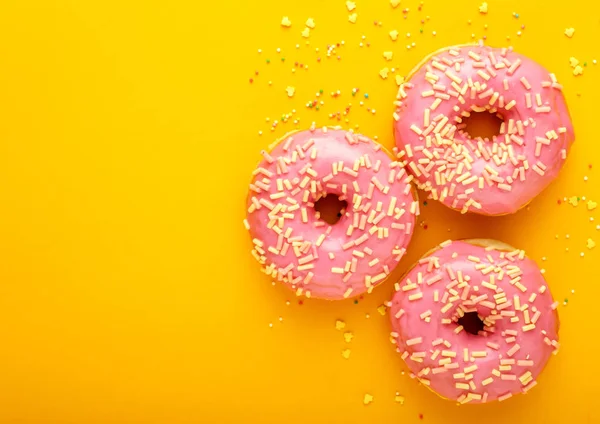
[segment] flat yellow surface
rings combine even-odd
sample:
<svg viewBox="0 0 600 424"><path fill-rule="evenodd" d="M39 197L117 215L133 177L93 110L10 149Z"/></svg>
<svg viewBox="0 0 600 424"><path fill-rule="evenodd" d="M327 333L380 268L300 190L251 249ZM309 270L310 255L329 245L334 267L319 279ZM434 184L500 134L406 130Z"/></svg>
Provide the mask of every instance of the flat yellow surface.
<svg viewBox="0 0 600 424"><path fill-rule="evenodd" d="M357 24L350 24L344 0L306 0L300 1L6 0L0 15L0 423L168 423L599 423L598 319L600 255L599 208L590 212L582 199L576 208L561 199L576 196L600 202L599 86L600 58L600 3L588 0L488 0L488 15L478 14L479 1L426 0L420 12L417 0L404 0L396 10L385 0L356 0ZM249 174L259 159L258 151L277 137L295 128L339 123L328 116L351 106L339 124L378 138L386 147L393 147L391 112L396 89L392 67L402 76L428 52L446 45L474 41L471 34L496 46L511 45L552 69L563 83L578 138L560 178L525 210L512 217L494 218L463 216L434 204L425 205L409 253L394 274L395 279L422 253L447 238L494 237L523 249L543 267L555 297L561 301L561 352L554 357L530 394L490 405L458 407L439 398L403 374L404 366L388 339L388 318L376 310L392 294L391 280L363 300L334 303L298 299L284 287L273 287L249 255L250 243L242 225ZM343 319L355 338L348 344L335 328L336 319ZM568 61L571 56L586 64L583 75L574 77ZM300 35L309 16L317 23L307 40ZM305 107L311 100L323 101L319 111ZM394 44L387 34L394 28L401 34ZM288 30L279 25L284 15L293 22ZM327 57L327 44L344 43ZM391 69L387 81L378 76L384 66ZM393 61L385 62L383 51L394 51ZM576 28L572 39L563 35L566 27ZM588 237L599 244L594 250L586 248ZM366 393L374 396L371 405L362 405ZM288 86L296 88L292 99L285 94ZM403 405L395 401L396 391L405 398ZM347 361L340 352L352 351Z"/></svg>

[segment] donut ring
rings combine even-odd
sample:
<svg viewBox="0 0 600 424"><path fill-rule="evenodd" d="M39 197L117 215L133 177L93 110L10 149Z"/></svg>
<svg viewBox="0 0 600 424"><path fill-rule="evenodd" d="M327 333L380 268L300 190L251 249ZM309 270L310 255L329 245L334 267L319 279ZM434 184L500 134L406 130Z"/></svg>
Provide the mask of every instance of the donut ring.
<svg viewBox="0 0 600 424"><path fill-rule="evenodd" d="M410 184L412 177L377 144L366 137L337 129L325 128L289 134L271 147L270 153L262 151L264 158L254 172L247 201L248 210L245 222L254 244L252 252L266 274L295 290L297 295L334 300L357 296L372 289L383 282L402 258L411 239L419 206ZM328 194L347 202L348 208L337 223L329 225L319 218L319 213L315 211L315 203Z"/></svg>
<svg viewBox="0 0 600 424"><path fill-rule="evenodd" d="M574 132L565 99L554 75L532 60L509 49L498 49L480 45L448 47L430 55L409 75L409 80L400 86L395 114L395 136L400 158L415 177L419 187L447 206L463 213L470 211L486 215L500 215L514 213L532 200L558 175L574 138ZM463 119L475 112L486 112L495 114L503 120L499 133L490 141L481 137L471 138L464 130Z"/></svg>
<svg viewBox="0 0 600 424"><path fill-rule="evenodd" d="M464 403L483 403L495 400L504 400L518 393L525 393L537 384L536 379L545 366L551 354L557 352L559 323L556 308L559 302L554 302L543 276L535 262L525 257L524 252L497 241L479 240L446 241L418 261L397 285L391 308L392 338L413 376L442 397Z"/></svg>

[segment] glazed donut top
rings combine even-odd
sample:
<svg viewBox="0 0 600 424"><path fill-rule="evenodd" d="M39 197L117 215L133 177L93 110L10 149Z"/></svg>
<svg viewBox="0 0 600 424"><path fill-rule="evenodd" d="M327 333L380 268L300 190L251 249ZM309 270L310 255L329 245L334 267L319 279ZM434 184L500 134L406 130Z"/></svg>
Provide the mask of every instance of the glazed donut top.
<svg viewBox="0 0 600 424"><path fill-rule="evenodd" d="M409 368L420 381L442 396L462 402L482 402L505 399L516 393L527 391L535 385L537 377L544 367L549 357L558 347L558 323L555 304L540 270L533 260L526 258L522 250L509 250L485 240L443 242L439 248L421 259L396 287L391 309L392 337ZM476 312L483 321L483 329L476 335L468 333L458 321L468 312Z"/></svg>
<svg viewBox="0 0 600 424"><path fill-rule="evenodd" d="M412 177L377 144L366 137L341 130L325 128L293 133L274 146L270 153L263 152L264 159L255 171L248 198L247 224L254 244L253 255L263 265L265 272L274 278L291 286L297 294L333 300L356 296L383 282L404 254L414 229L415 216L420 210L409 183ZM348 203L347 209L337 223L330 225L320 219L314 204L325 195L333 195Z"/></svg>
<svg viewBox="0 0 600 424"><path fill-rule="evenodd" d="M509 49L498 49L480 45L449 47L433 54L409 76L409 80L400 87L394 115L396 142L409 171L415 176L420 188L430 192L433 198L454 209L490 215L513 213L530 201L556 177L574 139L573 129L562 90L555 77L537 63ZM498 135L491 140L470 137L464 130L463 120L474 112L487 112L499 115L503 121Z"/></svg>

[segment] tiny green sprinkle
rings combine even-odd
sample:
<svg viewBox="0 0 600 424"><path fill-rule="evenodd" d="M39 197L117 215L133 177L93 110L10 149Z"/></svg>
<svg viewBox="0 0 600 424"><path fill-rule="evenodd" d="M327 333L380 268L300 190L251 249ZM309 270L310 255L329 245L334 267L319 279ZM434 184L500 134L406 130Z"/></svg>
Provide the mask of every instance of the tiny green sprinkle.
<svg viewBox="0 0 600 424"><path fill-rule="evenodd" d="M268 65L270 63L270 59L267 59L266 62Z"/></svg>
<svg viewBox="0 0 600 424"><path fill-rule="evenodd" d="M565 298L564 303L568 303L568 298Z"/></svg>
<svg viewBox="0 0 600 424"><path fill-rule="evenodd" d="M320 94L323 94L324 90L323 92L323 89L321 89L319 90Z"/></svg>
<svg viewBox="0 0 600 424"><path fill-rule="evenodd" d="M358 300L354 300L354 304L358 304L359 303Z"/></svg>
<svg viewBox="0 0 600 424"><path fill-rule="evenodd" d="M587 62L584 62L584 67L588 66L587 65Z"/></svg>
<svg viewBox="0 0 600 424"><path fill-rule="evenodd" d="M319 111L320 109L319 105L318 107L317 105L316 110Z"/></svg>
<svg viewBox="0 0 600 424"><path fill-rule="evenodd" d="M422 32L423 34L423 28L422 28L419 30L421 34Z"/></svg>
<svg viewBox="0 0 600 424"><path fill-rule="evenodd" d="M426 202L425 200L423 203L424 206L427 206L428 204L427 200Z"/></svg>
<svg viewBox="0 0 600 424"><path fill-rule="evenodd" d="M284 62L285 62L285 58L281 58L281 61Z"/></svg>

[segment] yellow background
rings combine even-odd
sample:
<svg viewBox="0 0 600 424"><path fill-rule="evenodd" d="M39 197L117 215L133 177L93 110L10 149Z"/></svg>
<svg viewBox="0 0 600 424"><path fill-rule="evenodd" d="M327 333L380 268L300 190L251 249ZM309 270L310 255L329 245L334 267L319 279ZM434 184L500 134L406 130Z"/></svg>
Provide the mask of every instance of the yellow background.
<svg viewBox="0 0 600 424"><path fill-rule="evenodd" d="M599 249L586 249L588 237L600 244L600 212L556 202L564 197L581 196L600 202L600 148L598 142L599 66L600 3L587 0L545 1L488 0L489 14L480 16L477 1L426 0L420 12L417 0L406 0L394 11L386 0L357 0L358 23L350 25L344 0L169 1L147 0L4 0L0 12L0 423L443 423L476 422L497 423L600 422L597 404L599 370L598 361ZM466 217L430 203L423 210L409 253L393 276L397 278L420 255L446 238L495 237L526 250L545 270L551 288L560 305L562 351L552 359L532 393L498 404L459 407L440 399L402 373L404 367L388 340L388 318L375 309L391 296L392 280L363 300L332 303L308 299L302 306L285 287L273 287L250 257L250 243L242 225L248 179L263 147L290 129L335 123L327 115L352 104L348 125L392 148L391 113L396 90L393 74L384 82L377 73L386 65L405 75L422 56L445 45L470 41L486 34L491 45L511 45L553 70L564 85L578 138L560 178L525 210L505 218ZM333 325L342 318L356 337L348 346ZM571 55L588 64L582 77L574 77L568 63ZM317 22L308 44L299 34L309 16ZM339 59L326 57L326 45L345 40ZM318 112L304 106L321 88L324 104ZM270 123L295 109L294 117L270 132ZM291 18L293 27L284 31L279 24L284 15ZM381 55L386 49L396 52L392 63L386 63ZM386 34L396 28L401 34L396 44ZM562 33L567 26L576 28L571 40ZM393 401L396 391L406 398L403 406ZM292 73L295 60L310 66ZM375 396L367 407L362 402L365 392ZM295 97L287 98L286 86L296 87ZM347 346L352 351L349 361L340 356ZM363 34L371 47L359 47ZM354 86L361 90L354 99L349 92ZM339 89L342 95L335 99L328 94ZM403 20L402 7L411 9Z"/></svg>

